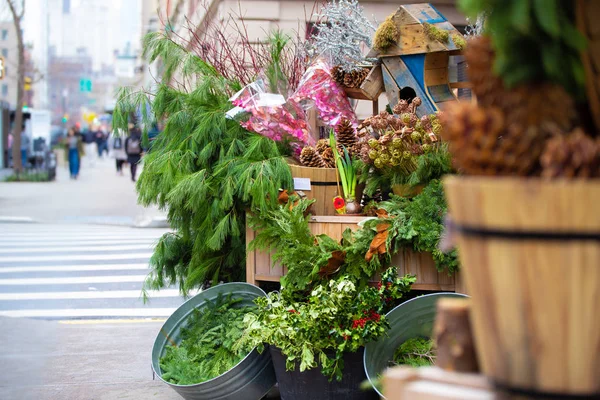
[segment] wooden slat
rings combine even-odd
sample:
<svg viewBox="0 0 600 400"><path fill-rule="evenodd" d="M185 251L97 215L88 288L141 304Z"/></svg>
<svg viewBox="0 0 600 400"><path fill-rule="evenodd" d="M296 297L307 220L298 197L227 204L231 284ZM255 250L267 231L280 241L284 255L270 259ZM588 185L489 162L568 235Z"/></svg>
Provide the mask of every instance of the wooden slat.
<svg viewBox="0 0 600 400"><path fill-rule="evenodd" d="M426 54L425 59L425 70L443 68L448 68L449 58L449 53L442 51L440 52L430 53Z"/></svg>
<svg viewBox="0 0 600 400"><path fill-rule="evenodd" d="M420 23L427 23L434 24L446 21L446 18L442 15L428 3L418 3L416 4L411 4L403 5L402 8Z"/></svg>
<svg viewBox="0 0 600 400"><path fill-rule="evenodd" d="M447 101L456 101L457 99L450 88L446 80L446 84L442 84L433 86L427 86L427 90L431 98L435 103L439 103Z"/></svg>
<svg viewBox="0 0 600 400"><path fill-rule="evenodd" d="M450 82L449 85L452 89L461 89L463 88L470 89L472 86L471 82L466 82L462 81L464 82Z"/></svg>
<svg viewBox="0 0 600 400"><path fill-rule="evenodd" d="M440 85L448 85L449 80L448 75L448 68L429 69L424 71L424 82L427 87L435 86Z"/></svg>
<svg viewBox="0 0 600 400"><path fill-rule="evenodd" d="M496 399L492 385L483 375L452 372L442 370L436 367L423 367L419 368L401 367L395 367L386 371L383 379L385 396L389 400L491 400Z"/></svg>
<svg viewBox="0 0 600 400"><path fill-rule="evenodd" d="M356 224L362 221L368 217L362 216L339 215L337 216L320 216L311 216L309 222L333 223L350 224Z"/></svg>
<svg viewBox="0 0 600 400"><path fill-rule="evenodd" d="M274 282L279 282L280 280L280 276L268 275L257 275L259 274L255 275L255 280L261 282L259 281Z"/></svg>

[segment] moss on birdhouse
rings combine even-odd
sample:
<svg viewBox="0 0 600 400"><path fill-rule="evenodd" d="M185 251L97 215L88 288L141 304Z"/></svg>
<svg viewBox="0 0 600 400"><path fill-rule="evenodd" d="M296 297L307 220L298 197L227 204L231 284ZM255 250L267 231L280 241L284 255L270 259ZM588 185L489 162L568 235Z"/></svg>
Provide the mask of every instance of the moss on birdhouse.
<svg viewBox="0 0 600 400"><path fill-rule="evenodd" d="M440 29L433 25L428 23L423 23L424 31L424 32L428 38L432 40L436 40L442 42L448 42L449 38L449 34L448 31Z"/></svg>
<svg viewBox="0 0 600 400"><path fill-rule="evenodd" d="M397 43L397 41L399 38L399 32L393 20L393 15L388 17L387 17L385 21L379 26L375 33L374 42L374 47L381 50L385 50Z"/></svg>
<svg viewBox="0 0 600 400"><path fill-rule="evenodd" d="M465 39L462 35L457 34L453 34L455 35L452 35L452 39L455 45L458 49L463 50L466 48L467 43Z"/></svg>

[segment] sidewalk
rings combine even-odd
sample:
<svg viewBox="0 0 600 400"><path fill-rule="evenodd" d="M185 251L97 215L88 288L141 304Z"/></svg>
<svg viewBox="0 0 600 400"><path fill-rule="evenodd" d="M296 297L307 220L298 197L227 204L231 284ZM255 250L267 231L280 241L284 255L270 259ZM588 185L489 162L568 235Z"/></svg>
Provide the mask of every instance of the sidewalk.
<svg viewBox="0 0 600 400"><path fill-rule="evenodd" d="M125 170L125 176L116 176L115 161L111 158L96 160L93 168L84 156L79 180L71 180L66 166L57 166L57 179L53 182L34 183L22 182L10 183L0 182L0 223L4 217L20 217L29 218L37 222L95 223L99 224L136 226L150 224L154 227L166 227L165 214L154 207L145 208L137 204L137 196L134 183L130 179L129 170Z"/></svg>
<svg viewBox="0 0 600 400"><path fill-rule="evenodd" d="M0 355L0 364L4 368L0 378L0 398L20 400L138 400L145 399L168 400L182 400L179 395L159 380L152 380L151 364L151 348L163 322L101 321L73 321L69 324L50 321L4 318L0 318L0 342L4 345Z"/></svg>

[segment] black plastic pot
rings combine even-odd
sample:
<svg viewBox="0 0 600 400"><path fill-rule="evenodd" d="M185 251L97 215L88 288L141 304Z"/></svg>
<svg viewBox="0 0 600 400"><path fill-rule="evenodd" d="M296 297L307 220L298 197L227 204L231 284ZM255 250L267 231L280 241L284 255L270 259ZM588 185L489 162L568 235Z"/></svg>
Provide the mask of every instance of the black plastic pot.
<svg viewBox="0 0 600 400"><path fill-rule="evenodd" d="M354 353L346 353L343 359L344 361L343 377L340 382L334 379L330 382L327 377L322 374L320 367L301 372L298 364L293 371L286 371L286 358L276 346L270 346L270 351L279 387L280 395L282 400L374 400L380 398L374 390L363 391L360 387L361 383L367 379L363 366L364 347Z"/></svg>

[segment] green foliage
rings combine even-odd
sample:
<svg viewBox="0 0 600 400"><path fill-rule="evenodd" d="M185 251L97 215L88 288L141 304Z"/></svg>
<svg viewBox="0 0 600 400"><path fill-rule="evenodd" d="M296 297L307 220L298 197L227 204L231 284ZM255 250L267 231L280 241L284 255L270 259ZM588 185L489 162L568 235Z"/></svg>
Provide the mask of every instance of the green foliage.
<svg viewBox="0 0 600 400"><path fill-rule="evenodd" d="M144 169L137 183L139 202L146 206L154 204L168 211L168 219L175 232L165 235L159 243L151 260L152 271L145 284L145 288L158 289L177 283L184 294L191 288L200 286L208 282L240 280L244 277L245 253L245 214L248 209L264 209L275 206L279 189L292 187L291 173L275 142L270 139L246 131L236 121L226 118L226 112L233 107L228 99L239 88L239 84L228 80L219 75L213 67L189 52L163 33L152 33L145 37L145 53L151 61L161 59L164 65L162 79L153 91L143 90L136 92L129 88L122 88L114 114L114 128L126 131L131 113L141 113L141 124L147 141L147 129L154 120L164 121L164 130L153 142L152 149L144 156ZM281 51L282 42L277 40L275 52Z"/></svg>
<svg viewBox="0 0 600 400"><path fill-rule="evenodd" d="M452 157L449 151L447 143L442 143L431 147L431 151L420 155L416 159L416 168L408 174L406 174L396 168L385 168L381 169L373 168L370 164L360 163L360 177L365 184L366 182L365 193L372 196L379 189L386 193L391 192L394 185L408 185L413 187L427 184L432 180L439 179L443 176L452 172Z"/></svg>
<svg viewBox="0 0 600 400"><path fill-rule="evenodd" d="M286 357L286 368L291 371L298 366L302 371L320 366L324 375L341 380L343 367L343 355L347 352L354 352L367 343L384 336L388 325L384 315L410 288L415 279L409 276L398 278L396 270L392 268L384 273L382 282L376 287L367 287L359 291L351 276L343 276L316 286L303 301L290 300L279 293L271 293L265 298L256 299L257 311L246 315L245 321L248 327L240 344L250 343L249 347L257 346L260 351L264 350L264 343L276 346Z"/></svg>
<svg viewBox="0 0 600 400"><path fill-rule="evenodd" d="M49 180L48 172L44 171L39 172L22 172L18 174L12 174L7 176L2 180L5 182L48 182Z"/></svg>
<svg viewBox="0 0 600 400"><path fill-rule="evenodd" d="M321 282L322 278L319 273L322 269L326 269L333 252L340 251L345 253L345 260L338 270L329 272L340 275L347 274L352 276L359 287L364 287L372 276L383 266L380 259L376 256L369 263L365 259L365 255L376 232L374 226L359 230L354 233L349 229L344 232L341 244L326 235L313 235L309 229L307 209L315 200L298 200L292 197L290 203L266 210L249 218L249 226L257 232L255 238L249 245L250 250L260 250L273 252L272 257L272 262L287 266L288 273L280 279L285 295L292 298L304 295Z"/></svg>
<svg viewBox="0 0 600 400"><path fill-rule="evenodd" d="M186 323L186 327L181 329L181 342L176 346L171 345L166 347L165 355L160 359L161 376L165 380L174 384L187 385L200 383L214 378L224 373L233 367L253 349L251 345L239 346L238 342L242 336L245 328L244 319L245 314L252 311L255 307L240 307L240 299L232 299L231 295L227 297L219 296L214 302L208 301L202 310L195 309Z"/></svg>
<svg viewBox="0 0 600 400"><path fill-rule="evenodd" d="M459 267L456 250L446 253L439 250L438 245L444 230L443 220L447 210L447 206L444 195L442 183L438 180L433 180L421 193L412 199L408 199L395 196L389 201L381 203L380 207L386 210L391 217L385 219L391 223L389 238L391 251L396 251L402 247L411 246L415 251L432 253L436 266L439 271L447 269L450 274L457 271Z"/></svg>
<svg viewBox="0 0 600 400"><path fill-rule="evenodd" d="M435 354L433 346L433 342L431 339L417 338L411 338L401 344L394 354L392 365L407 365L413 367L431 366L435 364Z"/></svg>
<svg viewBox="0 0 600 400"><path fill-rule="evenodd" d="M575 25L575 2L570 0L461 0L458 5L468 17L475 18L481 14L486 15L486 32L491 38L496 51L495 70L509 87L522 83L545 81L558 83L577 98L582 99L584 95L585 74L579 53L587 47L585 38Z"/></svg>
<svg viewBox="0 0 600 400"><path fill-rule="evenodd" d="M355 200L355 191L358 180L357 171L357 162L350 157L348 150L344 145L343 154L339 154L337 151L333 151L335 162L339 173L345 200ZM333 129L330 133L330 147L337 150L338 146Z"/></svg>

